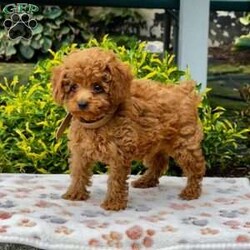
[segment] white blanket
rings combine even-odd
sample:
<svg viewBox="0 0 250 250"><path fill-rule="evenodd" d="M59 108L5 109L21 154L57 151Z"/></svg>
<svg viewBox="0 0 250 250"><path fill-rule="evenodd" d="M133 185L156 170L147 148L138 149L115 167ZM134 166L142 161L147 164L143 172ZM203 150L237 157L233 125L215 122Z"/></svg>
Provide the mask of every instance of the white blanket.
<svg viewBox="0 0 250 250"><path fill-rule="evenodd" d="M86 201L70 201L64 200L60 197L67 189L71 178L67 175L42 175L0 174L0 242L11 243L20 243L44 249L72 250L89 249L103 250L110 249L138 250L143 249L161 250L212 249L235 250L250 250L250 187L247 178L204 178L202 196L198 200L186 201L178 199L178 194L185 185L186 179L178 177L162 177L158 187L146 189L137 189L130 187L128 208L124 211L116 212L105 211L99 206L104 198L106 191L107 175L93 175L93 184L91 188L91 198ZM130 180L136 178L131 176Z"/></svg>

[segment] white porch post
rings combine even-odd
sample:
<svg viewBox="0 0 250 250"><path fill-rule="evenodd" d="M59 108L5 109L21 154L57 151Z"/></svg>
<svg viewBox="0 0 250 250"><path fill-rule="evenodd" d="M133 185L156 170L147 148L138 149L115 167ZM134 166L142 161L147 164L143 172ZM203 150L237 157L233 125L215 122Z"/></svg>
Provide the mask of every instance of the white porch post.
<svg viewBox="0 0 250 250"><path fill-rule="evenodd" d="M206 89L207 81L207 68L208 46L209 17L210 0L180 0L179 27L178 55L178 63L179 69L184 70L188 67L190 69L191 75L193 79L202 84L202 90Z"/></svg>

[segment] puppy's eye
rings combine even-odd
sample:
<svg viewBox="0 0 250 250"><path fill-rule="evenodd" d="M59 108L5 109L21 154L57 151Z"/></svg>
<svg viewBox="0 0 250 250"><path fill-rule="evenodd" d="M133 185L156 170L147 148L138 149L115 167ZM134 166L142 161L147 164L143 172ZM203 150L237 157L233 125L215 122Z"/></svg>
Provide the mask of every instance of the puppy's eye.
<svg viewBox="0 0 250 250"><path fill-rule="evenodd" d="M76 92L76 91L78 87L78 85L76 84L71 84L69 90L71 92Z"/></svg>
<svg viewBox="0 0 250 250"><path fill-rule="evenodd" d="M96 93L103 93L104 91L103 87L99 84L98 83L94 83L92 87L95 94Z"/></svg>

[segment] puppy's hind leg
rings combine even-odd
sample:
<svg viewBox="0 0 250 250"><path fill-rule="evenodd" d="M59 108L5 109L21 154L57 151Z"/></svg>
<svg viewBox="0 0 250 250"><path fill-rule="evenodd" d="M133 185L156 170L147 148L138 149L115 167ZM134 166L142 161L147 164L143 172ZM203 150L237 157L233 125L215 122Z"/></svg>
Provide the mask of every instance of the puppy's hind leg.
<svg viewBox="0 0 250 250"><path fill-rule="evenodd" d="M186 186L180 194L180 197L183 199L190 200L199 198L199 197L201 193L201 184L203 177L205 173L205 163L201 148L198 145L197 148L192 150L185 147L185 148L178 149L173 157L180 166L182 169L185 176L187 176L187 184Z"/></svg>
<svg viewBox="0 0 250 250"><path fill-rule="evenodd" d="M159 152L152 156L148 156L144 158L143 162L148 169L146 171L139 179L132 182L132 186L136 188L148 188L157 186L159 183L159 179L166 171L168 167L168 156L161 152Z"/></svg>
<svg viewBox="0 0 250 250"><path fill-rule="evenodd" d="M92 174L91 167L91 162L78 155L75 151L70 160L71 179L71 183L67 191L62 197L62 198L70 200L85 200L89 198L89 192L86 187L91 185L91 181L90 179Z"/></svg>

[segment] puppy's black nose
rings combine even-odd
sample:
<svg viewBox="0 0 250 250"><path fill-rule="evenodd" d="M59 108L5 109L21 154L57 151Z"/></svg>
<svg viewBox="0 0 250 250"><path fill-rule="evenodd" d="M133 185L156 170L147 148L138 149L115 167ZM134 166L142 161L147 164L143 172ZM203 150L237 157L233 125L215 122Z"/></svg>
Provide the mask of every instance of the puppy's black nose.
<svg viewBox="0 0 250 250"><path fill-rule="evenodd" d="M87 108L88 104L88 102L84 101L80 101L82 102L78 102L78 106L80 110L81 109L82 110Z"/></svg>

